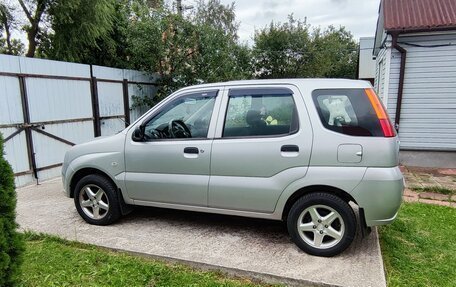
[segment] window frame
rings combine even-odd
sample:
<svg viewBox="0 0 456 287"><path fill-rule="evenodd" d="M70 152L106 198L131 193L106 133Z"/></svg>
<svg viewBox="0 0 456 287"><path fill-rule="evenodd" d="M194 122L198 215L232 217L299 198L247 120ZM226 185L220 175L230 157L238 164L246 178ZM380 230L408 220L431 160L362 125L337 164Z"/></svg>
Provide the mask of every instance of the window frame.
<svg viewBox="0 0 456 287"><path fill-rule="evenodd" d="M211 125L217 120L218 115L214 117L214 113L218 113L217 107L219 103L218 102L222 89L216 88L217 89L200 90L186 91L181 94L179 94L168 100L154 110L142 120L140 125L146 126L149 122L155 118L162 110L167 108L168 106L173 104L174 102L191 95L199 94L198 98L199 97L203 97L202 94L205 93L214 93L214 95L210 95L215 99L211 117L209 122L208 131L206 137L202 137L194 138L195 137L187 138L174 138L152 139L144 139L143 142L155 142L178 141L192 141L210 140L213 138L208 136L211 129Z"/></svg>
<svg viewBox="0 0 456 287"><path fill-rule="evenodd" d="M220 135L217 139L250 139L273 138L279 138L288 136L296 134L300 131L300 118L295 97L295 94L290 88L282 86L267 86L245 87L239 86L241 87L232 87L226 88L225 94L226 98L226 102L222 103L224 106L224 112L222 125ZM285 93L290 95L293 102L294 109L292 119L296 121L296 127L294 130L287 133L270 135L254 135L244 136L246 135L238 136L224 136L226 122L228 114L228 110L231 97L235 97L242 96L241 91L247 91L246 90L253 91L247 95L266 95L279 95L283 96ZM235 93L241 93L238 95L232 95L233 91ZM290 128L292 125L290 122ZM219 110L222 111L222 108Z"/></svg>

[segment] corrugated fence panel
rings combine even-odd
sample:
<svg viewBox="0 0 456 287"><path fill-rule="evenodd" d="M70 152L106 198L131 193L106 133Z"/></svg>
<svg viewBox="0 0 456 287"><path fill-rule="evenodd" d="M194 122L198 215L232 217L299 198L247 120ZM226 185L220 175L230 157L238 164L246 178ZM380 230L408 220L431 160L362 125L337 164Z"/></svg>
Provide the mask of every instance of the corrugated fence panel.
<svg viewBox="0 0 456 287"><path fill-rule="evenodd" d="M101 79L105 79L116 80L122 81L123 79L123 71L124 70L115 68L93 65L92 68L92 72L94 77Z"/></svg>
<svg viewBox="0 0 456 287"><path fill-rule="evenodd" d="M144 106L132 108L134 104L134 97L153 97L156 93L156 87L151 85L147 85L129 84L128 87L129 93L130 111L131 119L130 119L132 123L135 121L146 112L148 111L148 108L144 107Z"/></svg>
<svg viewBox="0 0 456 287"><path fill-rule="evenodd" d="M90 82L86 81L62 80L34 78L27 78L26 81L30 110L31 121L36 122L56 120L84 118L92 117L92 109L90 87Z"/></svg>
<svg viewBox="0 0 456 287"><path fill-rule="evenodd" d="M5 156L6 160L10 163L15 173L25 172L29 170L29 165L25 135L24 131L12 138L7 142L5 144L4 148ZM23 175L18 177L17 176L15 182L17 186L23 185L34 180L31 175ZM5 139L7 137L17 130L15 128L1 128L0 131Z"/></svg>
<svg viewBox="0 0 456 287"><path fill-rule="evenodd" d="M12 73L20 73L20 63L19 61L20 57L6 55L0 54L0 70L1 72Z"/></svg>
<svg viewBox="0 0 456 287"><path fill-rule="evenodd" d="M93 66L93 76L98 78L97 84L100 113L100 117L119 116L124 116L123 82L124 76L123 69L109 68L107 67ZM125 117L120 118L101 119L101 134L102 136L115 134L125 128ZM121 81L119 82L103 82L103 80L108 80Z"/></svg>
<svg viewBox="0 0 456 287"><path fill-rule="evenodd" d="M399 134L401 141L401 148L406 149L431 150L456 150L456 46L428 47L417 47L412 45L430 46L435 45L445 45L456 42L456 34L436 35L422 34L424 36L400 37L399 42L407 51L407 55ZM392 54L388 106L388 111L393 120L396 110L398 85L399 81L400 53L394 50Z"/></svg>
<svg viewBox="0 0 456 287"><path fill-rule="evenodd" d="M6 138L20 129L30 129L30 125L24 125L24 120L21 90L21 83L25 84L30 120L32 126L31 136L39 181L52 177L60 175L61 165L66 151L71 147L70 143L78 144L89 141L94 138L94 126L93 99L98 95L101 135L112 135L125 128L124 89L123 80L151 83L156 79L142 72L97 66L12 56L0 55L0 72L17 74L0 76L0 98L1 102L0 111L0 131ZM16 185L20 186L35 181L28 158L28 151L32 146L27 144L26 134L24 130L5 143L6 158L11 164L16 173L22 173L16 177ZM151 97L156 90L153 86L127 83L128 92L138 95L146 94ZM97 78L96 90L92 89L92 75ZM146 112L142 109L138 114ZM10 127L11 123L18 127ZM97 91L96 95L91 93Z"/></svg>
<svg viewBox="0 0 456 287"><path fill-rule="evenodd" d="M129 101L130 105L130 120L132 124L135 121L146 112L147 112L148 108L144 107L138 107L132 108L134 104L133 97L152 97L156 94L157 88L153 85L143 85L135 83L128 84ZM130 81L139 83L144 82L151 83L156 82L158 76L157 74L151 75L147 73L133 70L124 70L124 78Z"/></svg>
<svg viewBox="0 0 456 287"><path fill-rule="evenodd" d="M12 77L0 76L0 92L1 96L0 115L0 124L8 124L21 123L23 120L23 116L21 102L20 90L19 81L17 77Z"/></svg>
<svg viewBox="0 0 456 287"><path fill-rule="evenodd" d="M20 91L19 79L16 77L4 76L0 76L0 125L19 124L23 122L23 116ZM25 133L23 131L5 143L4 148L5 156L6 160L10 163L15 173L25 172L29 170L29 164L25 137ZM0 71L10 73L19 73L20 71L19 57L0 55ZM23 185L33 180L32 176L29 174L16 177L15 181L16 185ZM3 136L5 138L17 131L17 128L13 127L7 128L0 128L0 132Z"/></svg>
<svg viewBox="0 0 456 287"><path fill-rule="evenodd" d="M98 94L100 110L100 117L109 116L115 116L124 114L123 91L122 83L98 82Z"/></svg>
<svg viewBox="0 0 456 287"><path fill-rule="evenodd" d="M90 66L84 64L72 63L57 61L39 59L33 58L19 57L21 73L28 74L32 74L52 76L66 76L75 77L90 78Z"/></svg>
<svg viewBox="0 0 456 287"><path fill-rule="evenodd" d="M26 83L31 122L39 122L82 119L93 118L90 81L86 80L69 79L27 78ZM33 74L43 74L49 76L62 76L80 78L90 78L90 67L86 65L53 61L48 61L33 59L21 59L22 73ZM62 163L65 152L72 146L32 130L33 141L37 168L41 168L56 165ZM43 131L68 141L79 143L90 140L93 136L93 124L91 120L86 122L50 124L37 127ZM42 179L60 175L60 167L38 171L38 177Z"/></svg>
<svg viewBox="0 0 456 287"><path fill-rule="evenodd" d="M38 167L48 166L61 163L62 163L64 154L71 146L57 140L51 139L47 136L34 131L33 132L33 137L37 162ZM93 137L93 123L88 121L86 122L67 123L46 125L44 131L67 140L76 144L90 141Z"/></svg>
<svg viewBox="0 0 456 287"><path fill-rule="evenodd" d="M115 118L113 119L105 119L101 121L101 135L104 136L112 135L121 131L125 129L125 125L124 121L121 120L123 119Z"/></svg>
<svg viewBox="0 0 456 287"><path fill-rule="evenodd" d="M46 125L45 127L45 131L52 134L65 139L76 144L87 142L94 138L93 133L93 121L83 121L81 122L75 122L54 124Z"/></svg>

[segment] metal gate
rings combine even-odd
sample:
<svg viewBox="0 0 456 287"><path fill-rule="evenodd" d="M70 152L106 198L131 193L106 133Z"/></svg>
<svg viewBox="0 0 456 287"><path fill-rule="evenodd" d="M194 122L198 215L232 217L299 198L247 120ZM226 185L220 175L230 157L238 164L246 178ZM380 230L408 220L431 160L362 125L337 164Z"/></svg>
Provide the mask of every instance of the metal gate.
<svg viewBox="0 0 456 287"><path fill-rule="evenodd" d="M114 134L125 127L144 111L132 111L130 102L132 94L149 96L155 94L155 86L153 77L134 71L55 61L0 55L0 132L4 135L6 158L12 165L16 178L16 185L20 186L31 182L59 176L64 154L70 146L87 141L97 136Z"/></svg>

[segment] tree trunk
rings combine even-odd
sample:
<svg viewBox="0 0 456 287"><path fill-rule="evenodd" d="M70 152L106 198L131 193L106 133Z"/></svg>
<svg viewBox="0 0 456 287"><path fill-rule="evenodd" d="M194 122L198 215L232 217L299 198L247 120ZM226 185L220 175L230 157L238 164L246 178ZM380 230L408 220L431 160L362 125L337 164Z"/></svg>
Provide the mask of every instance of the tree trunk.
<svg viewBox="0 0 456 287"><path fill-rule="evenodd" d="M25 5L23 0L19 0L19 3L27 17L30 23L30 27L27 31L27 38L29 42L28 50L25 57L34 57L38 43L36 38L38 34L39 30L39 24L41 21L41 17L45 10L49 0L38 0L33 18L31 12Z"/></svg>
<svg viewBox="0 0 456 287"><path fill-rule="evenodd" d="M13 53L11 41L11 34L9 24L8 26L5 22L5 28L6 38L7 48L8 54L12 55Z"/></svg>
<svg viewBox="0 0 456 287"><path fill-rule="evenodd" d="M30 27L30 29L27 33L27 37L29 44L28 49L26 55L26 57L34 57L35 55L37 44L36 37L38 33L38 28L37 26L35 27Z"/></svg>

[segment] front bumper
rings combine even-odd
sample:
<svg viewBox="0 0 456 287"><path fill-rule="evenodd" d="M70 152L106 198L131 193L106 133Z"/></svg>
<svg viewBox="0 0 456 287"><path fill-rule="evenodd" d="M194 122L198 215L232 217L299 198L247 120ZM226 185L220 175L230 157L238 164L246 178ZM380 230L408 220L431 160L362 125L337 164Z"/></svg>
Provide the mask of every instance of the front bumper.
<svg viewBox="0 0 456 287"><path fill-rule="evenodd" d="M404 187L404 179L399 167L394 167L390 168L368 168L361 182L351 193L351 194L359 206L364 209L366 225L369 226L383 225L391 223L396 217L401 204Z"/></svg>
<svg viewBox="0 0 456 287"><path fill-rule="evenodd" d="M67 173L68 169L62 169L62 176L63 192L65 196L70 197L70 184L69 182Z"/></svg>

